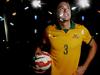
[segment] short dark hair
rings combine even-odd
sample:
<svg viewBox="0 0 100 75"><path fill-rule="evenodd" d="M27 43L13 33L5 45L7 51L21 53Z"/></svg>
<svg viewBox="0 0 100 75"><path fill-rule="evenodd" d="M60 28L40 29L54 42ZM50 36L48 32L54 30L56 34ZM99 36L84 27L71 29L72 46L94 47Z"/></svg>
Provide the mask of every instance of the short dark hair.
<svg viewBox="0 0 100 75"><path fill-rule="evenodd" d="M61 6L62 3L66 3L70 9L70 5L68 1L62 1L58 4L57 9Z"/></svg>

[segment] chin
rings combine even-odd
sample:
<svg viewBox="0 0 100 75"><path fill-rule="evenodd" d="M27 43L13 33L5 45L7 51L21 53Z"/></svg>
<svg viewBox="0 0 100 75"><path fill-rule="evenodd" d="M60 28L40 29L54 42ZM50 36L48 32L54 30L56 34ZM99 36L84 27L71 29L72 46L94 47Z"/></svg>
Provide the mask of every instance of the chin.
<svg viewBox="0 0 100 75"><path fill-rule="evenodd" d="M68 21L72 18L67 18L64 20Z"/></svg>

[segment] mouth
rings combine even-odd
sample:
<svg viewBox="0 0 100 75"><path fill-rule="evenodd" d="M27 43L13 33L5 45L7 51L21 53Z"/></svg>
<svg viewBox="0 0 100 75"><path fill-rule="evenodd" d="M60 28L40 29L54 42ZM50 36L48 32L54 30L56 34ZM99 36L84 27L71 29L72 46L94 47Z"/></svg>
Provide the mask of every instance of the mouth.
<svg viewBox="0 0 100 75"><path fill-rule="evenodd" d="M70 12L66 11L68 12L60 12L62 11L58 12L58 17L61 22L63 22L67 21L70 17Z"/></svg>
<svg viewBox="0 0 100 75"><path fill-rule="evenodd" d="M68 14L62 14L64 15L60 15L60 19L66 20L68 16Z"/></svg>
<svg viewBox="0 0 100 75"><path fill-rule="evenodd" d="M60 13L59 16L61 18L67 18L69 15L69 13Z"/></svg>
<svg viewBox="0 0 100 75"><path fill-rule="evenodd" d="M62 21L63 23L67 21L66 19L61 18L59 19L61 23Z"/></svg>

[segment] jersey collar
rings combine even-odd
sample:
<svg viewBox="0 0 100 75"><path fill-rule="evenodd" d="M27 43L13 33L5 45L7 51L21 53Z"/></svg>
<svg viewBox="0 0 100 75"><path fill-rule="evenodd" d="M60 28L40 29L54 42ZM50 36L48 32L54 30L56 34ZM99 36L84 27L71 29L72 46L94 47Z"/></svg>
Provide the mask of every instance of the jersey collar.
<svg viewBox="0 0 100 75"><path fill-rule="evenodd" d="M70 29L72 29L76 28L75 27L75 23L72 21L71 20L70 27L71 25ZM59 30L61 30L61 26L59 24L55 27ZM66 32L69 30L69 29L63 29L65 33Z"/></svg>

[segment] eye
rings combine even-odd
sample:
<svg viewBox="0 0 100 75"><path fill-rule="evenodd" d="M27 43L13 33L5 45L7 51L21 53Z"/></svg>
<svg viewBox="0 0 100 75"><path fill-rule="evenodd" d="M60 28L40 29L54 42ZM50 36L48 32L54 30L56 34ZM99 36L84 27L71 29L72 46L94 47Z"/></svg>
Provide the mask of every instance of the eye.
<svg viewBox="0 0 100 75"><path fill-rule="evenodd" d="M63 9L64 8L59 8L58 11L62 11Z"/></svg>

